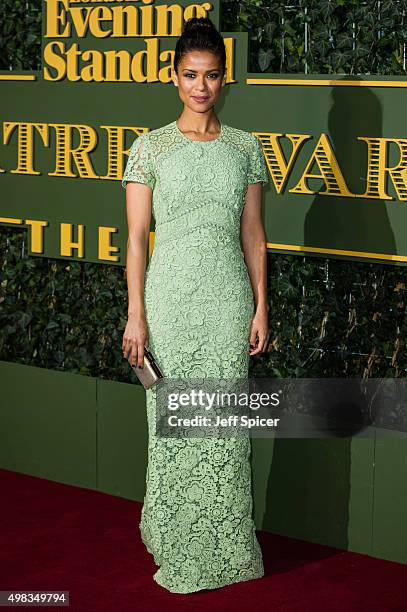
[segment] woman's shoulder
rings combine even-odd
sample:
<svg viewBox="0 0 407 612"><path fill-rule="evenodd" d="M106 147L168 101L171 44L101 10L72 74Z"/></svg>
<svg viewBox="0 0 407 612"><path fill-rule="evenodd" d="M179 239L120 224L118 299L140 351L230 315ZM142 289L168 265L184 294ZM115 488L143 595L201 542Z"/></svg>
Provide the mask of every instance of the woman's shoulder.
<svg viewBox="0 0 407 612"><path fill-rule="evenodd" d="M246 153L250 153L256 145L258 141L257 137L251 132L232 126L223 124L229 136L229 140L235 144L240 148L238 149L243 149Z"/></svg>
<svg viewBox="0 0 407 612"><path fill-rule="evenodd" d="M170 146L172 141L175 139L173 126L173 122L151 129L143 134L143 138L146 142L147 148L149 151L150 157L154 158L158 158L161 154L166 152Z"/></svg>
<svg viewBox="0 0 407 612"><path fill-rule="evenodd" d="M172 131L173 127L173 122L172 122L165 125L152 129L151 129L147 132L144 133L144 135L148 141L152 142L153 143L160 140L164 135Z"/></svg>

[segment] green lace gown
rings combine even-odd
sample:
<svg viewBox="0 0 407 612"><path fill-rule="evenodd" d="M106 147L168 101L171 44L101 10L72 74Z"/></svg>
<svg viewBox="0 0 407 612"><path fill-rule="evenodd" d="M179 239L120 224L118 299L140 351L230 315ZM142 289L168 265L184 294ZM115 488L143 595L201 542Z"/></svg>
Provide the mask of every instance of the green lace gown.
<svg viewBox="0 0 407 612"><path fill-rule="evenodd" d="M154 248L146 270L144 303L149 336L148 344L165 376L171 378L206 378L232 379L248 377L250 327L254 310L253 292L240 244L240 221L248 183L267 182L268 176L260 142L253 134L222 123L220 135L212 141L194 141L185 136L174 122L139 136L132 145L122 182L123 188L129 180L149 185L153 191L152 213L156 223ZM214 588L262 577L264 572L261 550L257 540L252 515L251 447L249 437L167 438L156 436L156 391L154 387L146 391L147 415L149 439L146 490L140 524L141 539L159 567L153 580L171 592L185 593Z"/></svg>

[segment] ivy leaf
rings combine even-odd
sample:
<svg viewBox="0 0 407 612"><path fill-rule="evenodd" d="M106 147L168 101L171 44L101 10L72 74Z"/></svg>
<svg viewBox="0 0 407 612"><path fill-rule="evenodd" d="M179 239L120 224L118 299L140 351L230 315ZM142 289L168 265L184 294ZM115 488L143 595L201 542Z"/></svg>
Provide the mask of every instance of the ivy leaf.
<svg viewBox="0 0 407 612"><path fill-rule="evenodd" d="M264 72L270 65L271 60L273 56L271 49L263 50L265 49L260 49L258 55L258 63L261 71Z"/></svg>

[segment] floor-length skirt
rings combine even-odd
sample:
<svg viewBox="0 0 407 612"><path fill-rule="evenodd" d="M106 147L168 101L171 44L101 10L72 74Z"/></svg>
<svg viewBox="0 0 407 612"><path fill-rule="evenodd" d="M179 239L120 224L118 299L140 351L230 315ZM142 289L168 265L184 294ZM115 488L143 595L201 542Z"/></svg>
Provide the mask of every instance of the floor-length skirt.
<svg viewBox="0 0 407 612"><path fill-rule="evenodd" d="M261 577L264 573L261 550L256 537L253 516L252 480L250 459L251 445L249 436L190 438L163 437L156 434L156 410L157 388L146 390L149 443L146 489L140 525L142 539L158 567L153 580L171 592L185 593L214 588ZM203 227L192 233L157 241L146 273L145 284L145 307L149 336L148 345L166 378L185 378L240 379L248 376L250 327L254 310L253 293L240 245L226 232L214 233L213 229Z"/></svg>

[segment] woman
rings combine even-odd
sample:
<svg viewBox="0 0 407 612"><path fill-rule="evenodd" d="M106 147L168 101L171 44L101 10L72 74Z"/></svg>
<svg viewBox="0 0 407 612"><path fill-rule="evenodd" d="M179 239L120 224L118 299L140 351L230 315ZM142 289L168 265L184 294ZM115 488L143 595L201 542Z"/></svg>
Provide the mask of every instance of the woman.
<svg viewBox="0 0 407 612"><path fill-rule="evenodd" d="M122 183L125 188L129 237L127 250L128 318L122 345L123 355L139 366L143 365L144 345L152 352L165 377L237 379L247 377L249 356L265 351L269 338L266 287L266 244L261 218L261 184L269 181L259 141L251 133L220 123L213 110L225 83L226 59L224 40L210 19L195 17L187 21L176 46L172 78L184 107L179 119L138 137L131 148ZM265 571L252 517L250 442L249 437L227 438L166 438L155 435L156 389L152 387L146 391L149 442L146 490L140 525L142 539L159 568L153 577L156 582L171 592L188 593L261 577ZM151 213L156 221L154 250L145 273Z"/></svg>

